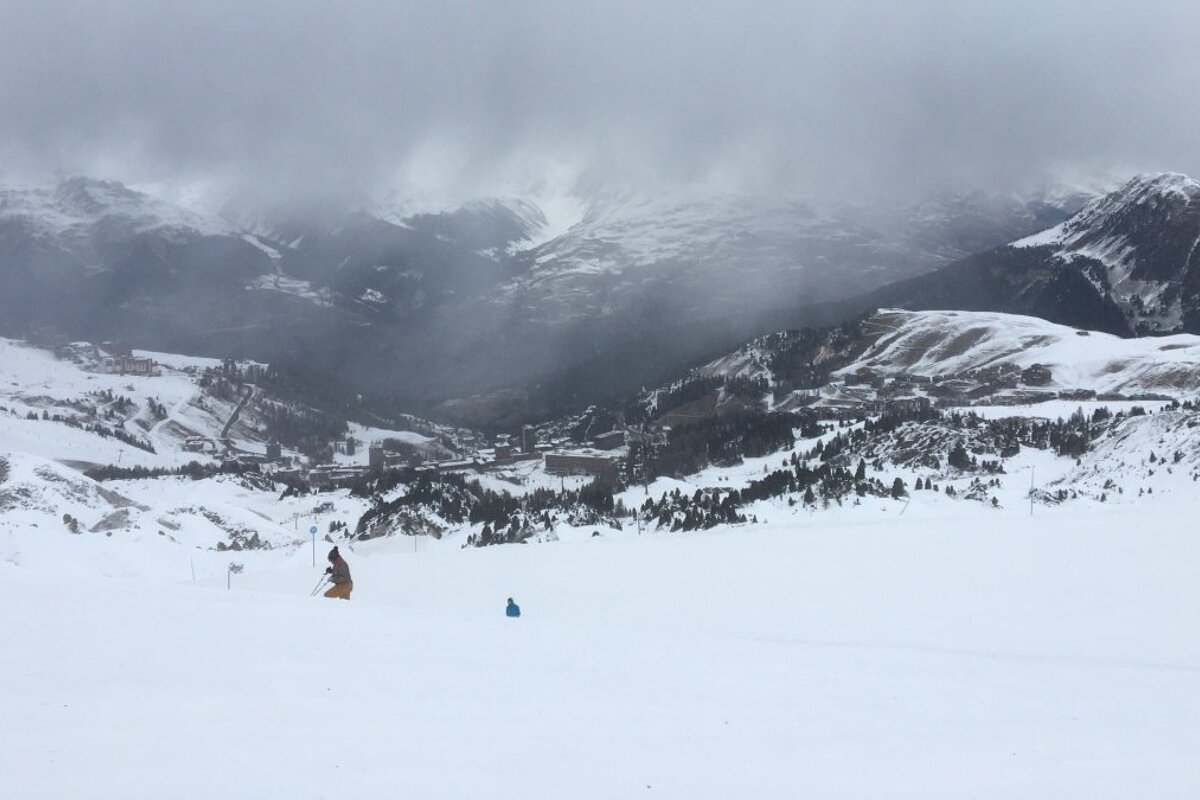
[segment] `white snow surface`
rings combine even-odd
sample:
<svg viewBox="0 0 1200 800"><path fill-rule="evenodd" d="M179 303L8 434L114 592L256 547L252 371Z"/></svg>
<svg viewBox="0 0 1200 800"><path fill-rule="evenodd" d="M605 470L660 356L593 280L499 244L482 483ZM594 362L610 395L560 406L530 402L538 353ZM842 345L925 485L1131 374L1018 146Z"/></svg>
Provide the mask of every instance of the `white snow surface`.
<svg viewBox="0 0 1200 800"><path fill-rule="evenodd" d="M909 512L782 516L768 524L686 535L615 535L477 550L398 540L369 542L345 551L357 584L350 603L306 596L318 579L307 547L232 576L233 592L210 563L192 584L186 551L41 531L21 535L47 549L38 566L0 564L0 596L8 608L0 630L12 649L0 668L0 707L9 723L0 756L7 792L22 798L251 798L266 797L579 798L656 797L1187 798L1200 786L1200 639L1193 635L1200 548L1184 508L1026 511L940 508L914 500ZM61 567L86 561L124 565L123 579ZM524 607L518 621L502 616L508 595Z"/></svg>

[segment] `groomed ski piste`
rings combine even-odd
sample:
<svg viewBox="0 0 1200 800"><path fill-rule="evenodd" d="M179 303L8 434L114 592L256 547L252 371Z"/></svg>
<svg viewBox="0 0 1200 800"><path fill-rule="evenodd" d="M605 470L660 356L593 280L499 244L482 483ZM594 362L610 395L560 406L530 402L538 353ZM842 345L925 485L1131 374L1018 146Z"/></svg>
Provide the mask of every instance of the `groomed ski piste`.
<svg viewBox="0 0 1200 800"><path fill-rule="evenodd" d="M356 579L350 603L307 596L319 577L307 548L234 576L189 580L187 558L129 544L63 540L36 566L0 565L6 653L0 673L0 707L7 725L0 757L8 796L26 798L389 797L589 798L656 797L1188 798L1200 787L1200 639L1195 635L1200 555L1192 507L1026 510L950 513L912 501L906 513L807 515L707 533L585 536L546 544L461 550L454 544L388 539L343 549ZM508 595L523 606L520 620L503 617Z"/></svg>
<svg viewBox="0 0 1200 800"><path fill-rule="evenodd" d="M1193 798L1200 790L1200 635L1200 543L1195 534L1200 437L1162 403L1140 403L1148 410L1077 461L1027 447L1006 462L991 504L924 490L816 509L774 498L745 508L757 522L686 533L563 524L528 544L464 549L468 529L441 538L395 536L362 542L326 539L329 520L355 521L367 502L339 492L288 498L247 487L232 476L92 482L60 461L79 457L53 436L23 436L0 487L10 502L0 514L0 633L6 645L0 668L3 795L18 798L728 798ZM674 489L744 485L787 458L787 452L623 492L627 507ZM350 603L310 597L334 540L348 560L356 584ZM978 410L982 415L1061 416L1133 404L1073 402ZM214 550L224 526L260 529L272 547L238 552ZM120 507L130 511L130 527L70 534L60 521L65 510L90 525ZM1029 501L1029 485L1075 489L1079 497L1059 504ZM61 428L11 416L5 432ZM973 476L942 472L937 482L966 488ZM521 477L528 489L560 480L531 472ZM910 485L929 470L887 468ZM503 616L508 596L523 608L519 620ZM1150 449L1184 458L1146 464ZM1109 476L1125 489L1097 499Z"/></svg>

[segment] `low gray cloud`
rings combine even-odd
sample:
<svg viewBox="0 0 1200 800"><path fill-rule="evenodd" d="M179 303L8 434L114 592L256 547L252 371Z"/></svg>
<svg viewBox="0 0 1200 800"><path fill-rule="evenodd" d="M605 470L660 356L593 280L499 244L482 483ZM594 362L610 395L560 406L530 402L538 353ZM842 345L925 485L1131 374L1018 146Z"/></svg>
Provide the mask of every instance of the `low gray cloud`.
<svg viewBox="0 0 1200 800"><path fill-rule="evenodd" d="M1193 88L1200 80L1200 50L1193 42L1200 10L1193 2L1109 2L1105 0L848 2L621 0L587 3L540 0L406 2L281 0L169 3L151 0L33 2L6 0L0 29L0 174L85 172L134 181L213 181L247 185L270 196L333 192L482 194L556 175L648 184L715 184L732 190L795 194L908 193L944 185L1020 186L1069 170L1164 169L1200 172L1194 132L1200 119Z"/></svg>

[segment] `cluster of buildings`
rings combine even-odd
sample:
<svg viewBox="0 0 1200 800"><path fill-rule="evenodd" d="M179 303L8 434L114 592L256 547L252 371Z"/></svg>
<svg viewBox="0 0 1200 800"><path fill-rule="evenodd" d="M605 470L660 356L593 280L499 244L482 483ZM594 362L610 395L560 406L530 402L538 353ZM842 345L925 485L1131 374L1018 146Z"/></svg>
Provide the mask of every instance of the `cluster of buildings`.
<svg viewBox="0 0 1200 800"><path fill-rule="evenodd" d="M541 462L547 473L555 475L588 475L614 483L618 477L619 457L625 453L626 433L620 430L609 431L595 436L585 445L577 445L565 439L543 442L539 440L535 429L527 426L523 429L518 443L505 433L497 436L492 447L479 450L473 457L449 461L421 463L413 466L417 471L462 472L470 471L481 472L509 467L524 462ZM380 445L373 445L371 451L370 469L379 470L389 466L389 457Z"/></svg>
<svg viewBox="0 0 1200 800"><path fill-rule="evenodd" d="M541 463L547 474L588 476L611 483L617 483L628 444L640 434L617 429L596 435L583 445L566 438L544 440L533 427L525 427L517 437L502 434L470 456L444 460L427 460L419 449L377 441L367 447L365 463L335 463L334 451L352 456L357 453L355 441L336 444L305 467L283 456L279 444L268 444L265 456L237 456L273 466L275 474L294 474L313 488L324 490L346 486L368 475L400 470L422 473L482 473L506 469L528 462ZM1053 370L1041 363L1022 368L1011 364L998 364L953 375L933 376L906 373L886 375L868 368L859 369L819 392L807 393L804 404L820 415L831 417L854 415L917 412L934 407L1031 404L1058 398L1077 400L1102 399L1159 399L1152 396L1124 397L1099 395L1089 390L1050 390L1054 380Z"/></svg>
<svg viewBox="0 0 1200 800"><path fill-rule="evenodd" d="M26 343L37 348L52 351L57 358L84 363L87 368L105 374L125 375L141 377L152 377L162 375L158 363L152 358L135 356L131 345L126 342L115 342L107 341L97 346L84 343L73 343L62 333L52 328L38 327L30 330L25 337Z"/></svg>
<svg viewBox="0 0 1200 800"><path fill-rule="evenodd" d="M425 473L453 474L480 473L510 468L525 463L541 463L548 474L591 476L603 481L614 482L618 479L621 457L625 454L626 436L624 431L610 431L594 437L585 445L574 444L567 440L541 442L533 428L526 428L518 438L503 434L496 436L490 447L480 449L469 457L436 461L424 460L419 454L392 449L381 441L372 442L366 449L366 463L335 463L331 454L321 454L308 465L302 465L283 455L277 443L268 444L265 455L240 453L230 457L240 463L265 465L273 475L281 477L291 476L320 491L346 487L365 476L396 470L410 471L414 475ZM211 440L197 438L195 445L207 449L213 446ZM354 449L336 447L338 452L354 455ZM185 443L185 449L190 449L191 441Z"/></svg>
<svg viewBox="0 0 1200 800"><path fill-rule="evenodd" d="M108 374L128 375L146 377L158 376L162 373L157 363L152 358L135 356L130 345L123 342L106 342L97 347L99 362L98 371Z"/></svg>
<svg viewBox="0 0 1200 800"><path fill-rule="evenodd" d="M841 384L834 384L824 397L823 404L874 414L899 411L913 411L932 407L956 407L977 404L1029 404L1057 398L1057 393L1043 388L1053 383L1053 374L1048 366L1037 364L1024 368L1011 364L998 364L949 376L934 376L911 373L902 373L888 376L866 367L845 375Z"/></svg>

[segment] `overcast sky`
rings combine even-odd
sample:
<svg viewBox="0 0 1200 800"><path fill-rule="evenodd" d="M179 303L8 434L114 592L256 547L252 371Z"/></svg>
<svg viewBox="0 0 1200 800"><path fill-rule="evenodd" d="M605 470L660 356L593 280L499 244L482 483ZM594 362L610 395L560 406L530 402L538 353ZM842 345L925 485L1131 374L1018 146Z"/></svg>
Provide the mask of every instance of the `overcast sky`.
<svg viewBox="0 0 1200 800"><path fill-rule="evenodd" d="M447 0L364 2L214 0L180 3L158 0L0 0L0 176L83 173L134 181L245 183L279 196L324 192L484 194L582 178L651 187L707 185L737 191L806 195L923 191L943 184L1017 188L1058 174L1157 169L1199 173L1200 3L1090 0L879 0L853 1L699 0Z"/></svg>

